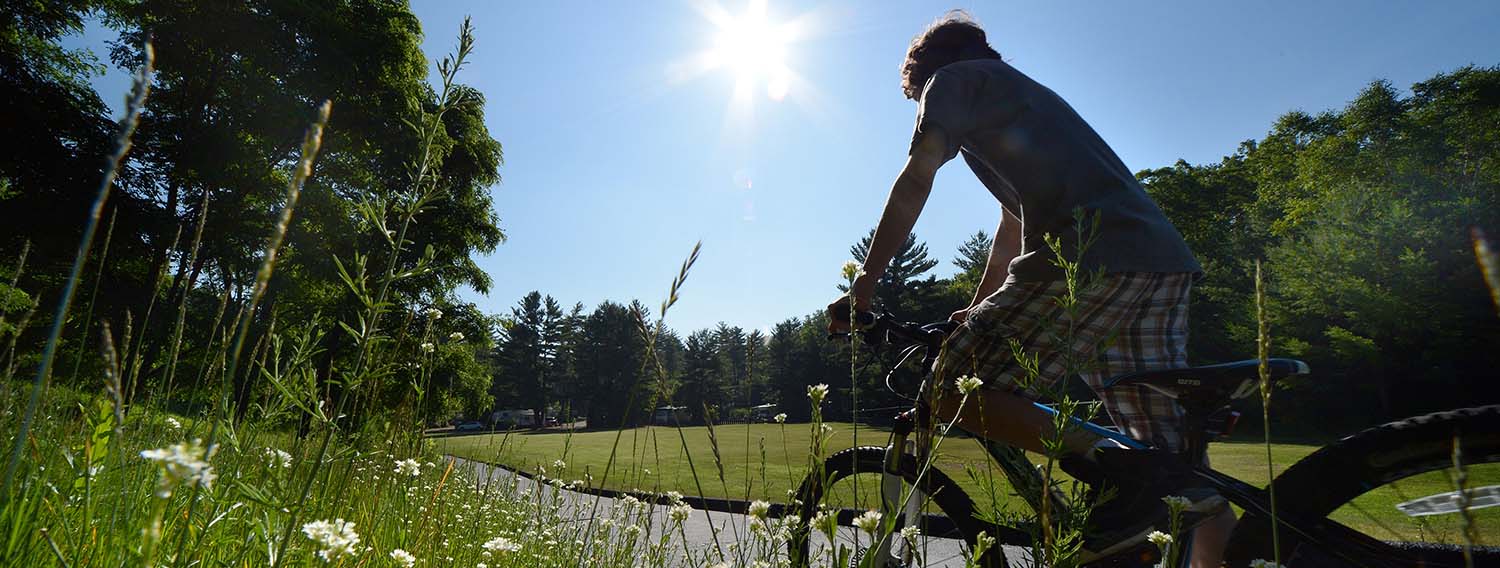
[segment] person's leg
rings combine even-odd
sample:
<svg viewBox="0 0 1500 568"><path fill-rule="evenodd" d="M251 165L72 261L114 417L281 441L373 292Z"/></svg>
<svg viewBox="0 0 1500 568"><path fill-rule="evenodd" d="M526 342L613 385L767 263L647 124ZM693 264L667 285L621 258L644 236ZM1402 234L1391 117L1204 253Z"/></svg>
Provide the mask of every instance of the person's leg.
<svg viewBox="0 0 1500 568"><path fill-rule="evenodd" d="M1146 530L1166 530L1169 523L1160 499L1168 495L1186 498L1190 501L1180 520L1184 527L1200 526L1220 516L1226 502L1197 478L1176 452L1183 451L1182 409L1171 397L1146 387L1132 386L1103 389L1104 380L1122 373L1186 367L1187 315L1190 274L1140 274L1134 276L1151 281L1151 290L1125 319L1109 347L1101 351L1095 369L1083 374L1086 383L1097 392L1110 416L1127 435L1152 445L1153 449L1115 452L1100 473L1107 484L1121 488L1116 498L1097 505L1091 523L1094 537L1085 548L1103 555L1120 547L1108 545L1111 540L1127 535L1121 542L1136 542ZM1210 558L1222 552L1222 542L1215 546L1212 526L1206 539L1195 544L1194 557ZM1149 515L1143 514L1147 509L1157 511ZM1177 535L1182 540L1193 537Z"/></svg>
<svg viewBox="0 0 1500 568"><path fill-rule="evenodd" d="M934 413L944 420L952 420L958 415L955 424L966 431L986 439L1004 442L1034 453L1045 453L1041 440L1056 437L1052 415L1036 407L1031 400L1016 392L993 389L979 389L971 394L967 401L955 393L949 393L935 401ZM1084 430L1077 429L1068 432L1063 441L1065 450L1072 454L1085 455L1100 438Z"/></svg>
<svg viewBox="0 0 1500 568"><path fill-rule="evenodd" d="M1064 377L1079 372L1083 361L1092 361L1099 346L1151 291L1151 280L1120 274L1111 274L1074 292L1077 308L1071 317L1060 308L1058 299L1069 293L1065 282L1014 283L1004 287L970 311L968 318L948 339L933 374L942 394L934 400L934 411L945 420L957 419L958 426L981 437L1039 453L1043 449L1041 441L1056 436L1052 415L1032 405L1038 392L1057 388ZM1100 438L1086 431L1072 430L1064 438L1064 449L1082 459L1093 460L1090 450ZM970 395L958 416L963 398L954 387L955 380L968 374L984 380L984 386ZM1026 366L1017 362L1017 350L1036 359ZM1071 337L1065 337L1061 330L1069 328Z"/></svg>
<svg viewBox="0 0 1500 568"><path fill-rule="evenodd" d="M1194 532L1192 543L1192 555L1191 564L1192 568L1220 568L1225 547L1226 548L1237 519L1233 511L1226 509L1218 515L1198 527Z"/></svg>
<svg viewBox="0 0 1500 568"><path fill-rule="evenodd" d="M1126 319L1110 346L1101 352L1094 370L1082 374L1085 383L1097 393L1110 417L1125 434L1163 450L1178 452L1183 449L1182 428L1183 411L1176 401L1159 391L1139 385L1105 389L1103 382L1124 373L1187 367L1188 301L1192 277L1187 274L1155 274L1150 276L1156 280L1151 292Z"/></svg>

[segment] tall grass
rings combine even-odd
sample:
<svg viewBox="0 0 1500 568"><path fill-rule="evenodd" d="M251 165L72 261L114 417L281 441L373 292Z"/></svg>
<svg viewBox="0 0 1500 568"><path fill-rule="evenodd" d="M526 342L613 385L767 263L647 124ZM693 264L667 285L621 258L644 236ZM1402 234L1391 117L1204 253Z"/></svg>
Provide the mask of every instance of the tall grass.
<svg viewBox="0 0 1500 568"><path fill-rule="evenodd" d="M663 552L667 538L647 547L642 534L665 535L682 521L676 516L653 516L649 506L625 503L597 516L597 530L569 529L583 515L552 486L521 487L519 480L498 481L435 455L419 440L416 420L393 431L398 440L377 450L358 444L342 426L338 414L396 359L422 358L428 349L392 340L380 330L392 283L423 271L427 257L408 265L406 230L437 193L433 145L444 110L472 102L457 96L453 78L474 44L466 21L456 55L440 64L442 105L422 126L424 157L407 194L361 209L383 233L388 215L401 230L388 232L389 258L372 282L365 279L362 255L343 279L368 310L358 324L341 326L358 340L361 364L342 377L343 395L329 406L313 359L329 322L320 318L286 330L277 326L274 306L259 306L317 151L331 105L324 103L306 134L253 286L224 323L232 291L225 289L210 331L202 374L217 391L217 404L194 416L171 415L151 405L173 395L171 377L149 389L151 401L130 399L145 348L144 331L127 319L122 336L105 321L99 327L103 376L98 393L46 387L53 357L109 191L149 88L149 50L92 209L20 421L0 420L0 432L14 436L0 511L0 553L8 565L46 566L197 565L544 565L587 548L589 565L631 566L640 550L664 564L678 557ZM231 408L235 383L240 377L270 389L243 417ZM185 288L166 350L168 370L177 368L184 323ZM208 211L202 208L191 247L195 256ZM438 314L432 313L420 341L427 344ZM581 547L585 534L601 545ZM429 370L410 379L425 385ZM24 267L24 256L17 264L15 281ZM304 422L308 436L293 433Z"/></svg>
<svg viewBox="0 0 1500 568"><path fill-rule="evenodd" d="M77 285L90 250L101 215L112 189L122 161L130 149L132 136L138 123L140 112L148 97L154 60L151 43L144 44L144 63L134 79L131 94L126 101L126 111L119 123L119 129L115 139L115 150L109 157L105 173L88 214L85 226L69 276L64 285L35 375L29 399L13 444L13 448L0 485L0 495L10 496L15 475L45 384L50 377L52 365Z"/></svg>

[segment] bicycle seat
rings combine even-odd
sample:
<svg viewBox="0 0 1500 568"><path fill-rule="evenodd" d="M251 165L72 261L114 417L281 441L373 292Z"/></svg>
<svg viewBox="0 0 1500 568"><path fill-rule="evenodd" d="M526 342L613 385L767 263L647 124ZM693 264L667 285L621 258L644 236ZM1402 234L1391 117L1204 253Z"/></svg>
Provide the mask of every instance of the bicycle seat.
<svg viewBox="0 0 1500 568"><path fill-rule="evenodd" d="M1185 395L1198 397L1239 399L1256 392L1259 379L1259 361L1253 359L1206 366L1145 371L1119 375L1106 380L1103 388L1130 385L1144 385L1174 398ZM1288 376L1311 373L1309 366L1300 360L1272 358L1268 360L1271 381L1275 381Z"/></svg>

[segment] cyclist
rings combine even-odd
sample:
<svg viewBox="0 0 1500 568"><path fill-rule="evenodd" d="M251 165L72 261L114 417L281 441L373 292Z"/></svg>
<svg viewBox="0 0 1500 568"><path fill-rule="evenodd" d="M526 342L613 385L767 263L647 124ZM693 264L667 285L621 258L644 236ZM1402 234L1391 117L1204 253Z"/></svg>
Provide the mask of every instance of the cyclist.
<svg viewBox="0 0 1500 568"><path fill-rule="evenodd" d="M1134 438L1153 444L1153 449L1129 450L1079 430L1066 436L1064 470L1095 487L1115 487L1114 496L1097 506L1085 531L1084 560L1105 556L1141 543L1152 530L1168 530L1167 509L1161 497L1173 495L1189 499L1182 527L1206 526L1198 532L1194 565L1215 566L1234 519L1222 497L1198 481L1175 451L1182 449L1181 408L1163 393L1136 386L1099 391L1104 378L1125 372L1186 366L1187 313L1189 288L1201 269L1182 237L1101 137L1057 94L1008 65L987 43L983 30L965 13L955 10L938 19L912 41L902 68L904 95L918 102L917 120L907 162L892 187L860 274L848 294L829 305L830 314L846 310L851 294L858 310L868 310L874 287L921 212L938 168L959 154L999 202L1000 220L982 279L971 305L952 314L961 324L948 339L934 374L942 389L933 406L943 419L954 419L960 398L952 383L961 375L976 375L985 383L957 417L959 425L980 436L1041 452L1041 439L1054 433L1050 416L1032 405L1037 395L1016 385L1022 371L1012 358L1012 338L1037 355L1042 380L1055 381L1063 374L1063 353L1082 353L1098 363L1082 374L1115 422ZM1096 284L1080 291L1080 315L1072 323L1074 345L1057 345L1045 322L1061 317L1054 299L1067 288L1043 235L1061 239L1063 252L1076 250L1075 208L1098 218L1097 237L1081 257L1082 269L1104 274ZM848 324L832 317L831 331L844 331Z"/></svg>

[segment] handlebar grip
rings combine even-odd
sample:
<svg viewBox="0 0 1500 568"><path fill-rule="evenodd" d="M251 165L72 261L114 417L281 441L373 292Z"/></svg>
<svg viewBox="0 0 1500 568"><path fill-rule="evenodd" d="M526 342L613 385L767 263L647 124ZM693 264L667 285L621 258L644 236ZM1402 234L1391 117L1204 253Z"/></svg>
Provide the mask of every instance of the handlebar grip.
<svg viewBox="0 0 1500 568"><path fill-rule="evenodd" d="M841 303L829 311L829 318L842 322L850 322L850 308L846 303ZM876 321L876 317L873 312L861 311L855 314L854 326L862 329L873 325Z"/></svg>

